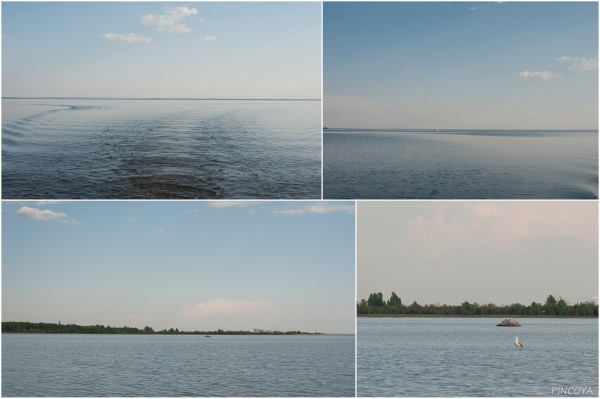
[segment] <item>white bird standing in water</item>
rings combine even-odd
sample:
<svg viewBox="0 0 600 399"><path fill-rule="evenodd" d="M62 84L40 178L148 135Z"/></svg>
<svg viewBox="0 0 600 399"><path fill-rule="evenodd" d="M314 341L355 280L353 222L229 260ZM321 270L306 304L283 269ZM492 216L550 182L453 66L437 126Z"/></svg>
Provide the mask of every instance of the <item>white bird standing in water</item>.
<svg viewBox="0 0 600 399"><path fill-rule="evenodd" d="M514 342L514 345L519 348L522 347L523 347L523 346L518 337L517 336Z"/></svg>

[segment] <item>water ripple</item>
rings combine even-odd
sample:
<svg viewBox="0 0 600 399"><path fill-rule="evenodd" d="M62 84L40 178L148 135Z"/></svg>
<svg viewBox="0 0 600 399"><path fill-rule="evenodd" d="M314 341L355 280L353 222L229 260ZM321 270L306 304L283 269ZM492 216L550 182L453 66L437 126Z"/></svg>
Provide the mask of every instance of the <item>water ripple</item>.
<svg viewBox="0 0 600 399"><path fill-rule="evenodd" d="M2 334L2 396L111 396L115 397L134 396L245 396L292 397L311 396L345 397L354 396L354 336L299 337L283 337L212 336L212 344L202 336L57 335L50 334Z"/></svg>
<svg viewBox="0 0 600 399"><path fill-rule="evenodd" d="M598 131L527 131L460 131L445 133L404 131L398 132L333 131L323 134L323 157L324 197L334 199L569 199L598 199Z"/></svg>
<svg viewBox="0 0 600 399"><path fill-rule="evenodd" d="M407 396L411 397L474 396L552 396L552 387L578 386L591 388L594 396L598 396L598 319L520 319L522 326L518 329L496 327L497 321L491 318L389 318L373 319L359 318L357 329L358 396ZM513 346L515 335L519 336L525 347L520 351Z"/></svg>
<svg viewBox="0 0 600 399"><path fill-rule="evenodd" d="M72 100L66 105L63 100L41 104L28 100L3 100L3 154L2 180L3 198L54 198L58 199L97 198L286 198L311 199L320 198L320 101L190 101L162 100L150 101Z"/></svg>

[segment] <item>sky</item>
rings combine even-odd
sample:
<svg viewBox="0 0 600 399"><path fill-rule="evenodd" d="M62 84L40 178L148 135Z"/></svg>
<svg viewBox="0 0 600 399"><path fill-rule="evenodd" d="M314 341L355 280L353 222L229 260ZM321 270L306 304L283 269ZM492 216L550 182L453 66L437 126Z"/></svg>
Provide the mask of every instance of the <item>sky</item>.
<svg viewBox="0 0 600 399"><path fill-rule="evenodd" d="M381 292L386 301L394 291L404 303L461 305L464 301L499 305L545 303L548 294L563 298L570 304L586 301L597 301L598 287L598 201L447 201L407 202L384 201L380 202L359 202L357 212L357 300L367 299L370 293Z"/></svg>
<svg viewBox="0 0 600 399"><path fill-rule="evenodd" d="M157 330L172 328L188 331L264 329L329 333L354 333L355 319L354 204L350 202L330 202L160 201L6 202L2 203L2 320L89 325L127 326L141 328L149 326Z"/></svg>
<svg viewBox="0 0 600 399"><path fill-rule="evenodd" d="M2 7L2 96L33 97L251 98L321 99L321 2L211 2L189 3L133 2L3 2Z"/></svg>
<svg viewBox="0 0 600 399"><path fill-rule="evenodd" d="M323 10L323 86L324 126L331 128L405 128L434 129L436 122L440 130L447 129L598 129L598 2L496 2L477 3L455 2L325 2Z"/></svg>

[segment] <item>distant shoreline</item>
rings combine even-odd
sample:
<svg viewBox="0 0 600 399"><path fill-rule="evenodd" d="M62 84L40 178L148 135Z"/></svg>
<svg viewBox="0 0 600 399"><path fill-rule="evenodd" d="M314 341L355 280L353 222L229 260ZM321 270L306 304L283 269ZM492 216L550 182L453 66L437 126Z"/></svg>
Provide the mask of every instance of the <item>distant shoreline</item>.
<svg viewBox="0 0 600 399"><path fill-rule="evenodd" d="M376 318L394 318L405 317L445 318L497 318L495 319L504 318L514 318L512 319L521 318L568 318L579 319L584 318L593 319L597 319L599 316L571 316L549 315L439 315L417 314L358 314L357 317Z"/></svg>
<svg viewBox="0 0 600 399"><path fill-rule="evenodd" d="M509 132L513 131L534 132L596 132L600 129L519 129L503 129L481 128L449 128L437 130L433 128L338 128L324 127L323 130L328 130L328 133L336 134L359 133L429 133L433 132L440 133L475 132Z"/></svg>
<svg viewBox="0 0 600 399"><path fill-rule="evenodd" d="M204 334L188 333L172 333L166 334L158 332L152 333L82 333L76 332L72 333L66 332L54 332L56 333L48 332L7 332L3 331L2 334L41 334L64 335L156 335L175 335L179 336L198 335L202 335ZM250 336L317 336L323 336L327 337L332 336L353 336L356 334L333 334L323 333L289 334L285 333L275 334L266 334L250 333L246 334L230 333L232 334L224 333L219 334L214 334L210 335L211 339L214 336L225 336L223 335L231 336L235 335Z"/></svg>
<svg viewBox="0 0 600 399"><path fill-rule="evenodd" d="M313 333L298 331L282 331L260 330L256 331L232 330L225 331L220 329L213 331L181 331L177 328L173 328L154 331L152 327L147 326L143 329L139 329L135 327L115 327L100 325L91 325L85 326L73 324L39 323L7 321L9 322L2 322L2 333L25 333L38 334L42 333L53 334L113 334L136 335L202 335L206 336L227 335L254 335L259 336L263 335L292 336L327 336L336 334L325 334L318 332Z"/></svg>

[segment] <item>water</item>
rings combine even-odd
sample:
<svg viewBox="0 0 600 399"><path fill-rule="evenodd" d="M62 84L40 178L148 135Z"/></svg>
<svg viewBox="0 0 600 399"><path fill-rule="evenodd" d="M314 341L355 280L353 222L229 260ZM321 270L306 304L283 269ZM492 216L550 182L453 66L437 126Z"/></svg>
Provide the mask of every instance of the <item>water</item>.
<svg viewBox="0 0 600 399"><path fill-rule="evenodd" d="M212 199L227 198L262 199L321 199L321 101L211 100L125 100L59 99L2 99L2 181L3 199L70 199L189 198Z"/></svg>
<svg viewBox="0 0 600 399"><path fill-rule="evenodd" d="M355 396L355 336L214 336L210 339L199 336L21 334L2 334L2 396L107 396L111 397L134 396L267 396L271 397L290 396Z"/></svg>
<svg viewBox="0 0 600 399"><path fill-rule="evenodd" d="M360 396L552 396L552 387L591 387L594 396L598 396L598 319L517 319L523 327L495 327L503 318L358 318L358 378L357 389ZM513 343L517 335L525 347L517 349Z"/></svg>
<svg viewBox="0 0 600 399"><path fill-rule="evenodd" d="M397 131L328 129L323 136L323 152L324 198L335 199L592 199L598 198L598 131L448 131L437 133L430 131Z"/></svg>

